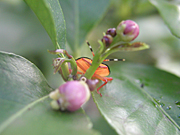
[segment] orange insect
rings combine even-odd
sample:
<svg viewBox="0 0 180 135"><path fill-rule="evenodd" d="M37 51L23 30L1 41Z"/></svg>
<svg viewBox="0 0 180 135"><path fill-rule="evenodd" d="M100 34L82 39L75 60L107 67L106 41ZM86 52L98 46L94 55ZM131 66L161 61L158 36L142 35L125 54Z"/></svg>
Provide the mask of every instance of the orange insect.
<svg viewBox="0 0 180 135"><path fill-rule="evenodd" d="M106 85L108 82L113 80L113 78L111 77L105 77L108 76L110 74L110 70L108 66L109 65L107 65L103 63L101 64L100 64L98 68L96 70L92 77L92 79L95 78L102 80L104 83L98 88L97 89L97 93L100 94L101 97L102 95L99 91L102 87ZM85 74L86 70L90 67L92 63L92 59L86 57L82 57L77 59L76 58L77 67L78 69L77 74ZM103 61L125 61L125 59L106 59ZM91 51L93 56L94 56L94 52L93 52L92 48L88 42L87 43Z"/></svg>

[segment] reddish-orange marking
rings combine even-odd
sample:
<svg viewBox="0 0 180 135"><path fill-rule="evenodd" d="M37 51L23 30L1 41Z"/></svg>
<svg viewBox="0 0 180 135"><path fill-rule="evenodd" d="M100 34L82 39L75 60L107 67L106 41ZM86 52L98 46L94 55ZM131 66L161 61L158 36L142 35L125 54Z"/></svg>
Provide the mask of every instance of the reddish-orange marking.
<svg viewBox="0 0 180 135"><path fill-rule="evenodd" d="M105 77L108 76L110 73L109 67L105 64L100 64L98 68L96 70L92 77L92 78L96 78L101 80L105 82L98 88L97 89L97 93L100 94L101 97L102 95L99 91L103 86L107 84L107 82L111 81L114 79L111 77ZM92 60L90 58L84 57L80 57L82 58L78 58L76 61L78 70L77 74L85 74L85 73L90 66L91 66Z"/></svg>

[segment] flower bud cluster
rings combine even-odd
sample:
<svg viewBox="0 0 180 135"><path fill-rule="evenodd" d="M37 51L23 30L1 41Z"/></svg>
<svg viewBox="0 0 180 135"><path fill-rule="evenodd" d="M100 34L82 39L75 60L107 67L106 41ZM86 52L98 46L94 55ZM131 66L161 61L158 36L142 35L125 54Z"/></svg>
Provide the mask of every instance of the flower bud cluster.
<svg viewBox="0 0 180 135"><path fill-rule="evenodd" d="M108 29L99 43L101 45L99 49L95 55L93 60L96 60L94 66L93 64L89 67L88 72L87 72L79 78L77 71L77 63L73 57L67 53L67 51L62 49L58 49L54 51L49 51L50 53L55 54L65 54L68 58L69 59L63 58L58 58L54 60L53 65L55 69L54 73L59 72L62 76L65 81L67 81L66 83L62 85L57 89L49 94L49 97L52 99L51 104L52 108L56 110L62 110L75 111L77 110L90 99L90 91L96 90L96 86L99 81L96 78L95 80L87 79L85 78L91 78L98 67L106 58L107 56L113 52L118 51L119 47L121 49L123 44L115 44L121 42L125 43L124 47L131 46L128 42L132 41L138 36L139 32L139 27L134 21L128 20L125 21L120 22L117 28L112 28ZM124 61L124 59L117 59L120 61ZM105 83L99 87L100 88L105 85ZM67 70L62 70L65 69ZM72 80L74 81L69 81Z"/></svg>
<svg viewBox="0 0 180 135"><path fill-rule="evenodd" d="M134 21L130 20L128 20L120 22L118 26L117 25L117 29L115 28L111 28L106 31L106 36L105 34L101 40L105 45L107 47L109 47L113 41L113 38L116 37L120 40L117 41L129 42L134 40L139 34L139 27Z"/></svg>
<svg viewBox="0 0 180 135"><path fill-rule="evenodd" d="M109 47L113 41L113 39L116 35L116 29L115 28L111 28L106 31L106 36L105 34L101 40L105 45L107 47Z"/></svg>

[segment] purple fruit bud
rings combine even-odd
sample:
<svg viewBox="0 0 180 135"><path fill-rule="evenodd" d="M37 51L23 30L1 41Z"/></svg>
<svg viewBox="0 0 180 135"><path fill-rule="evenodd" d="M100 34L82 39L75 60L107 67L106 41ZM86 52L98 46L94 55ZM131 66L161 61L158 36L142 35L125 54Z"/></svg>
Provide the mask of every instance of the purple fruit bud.
<svg viewBox="0 0 180 135"><path fill-rule="evenodd" d="M90 91L94 91L95 90L97 85L99 82L99 80L97 79L91 80L93 79L87 79L86 77L82 76L81 75L80 81L82 81L86 82L86 83L88 86Z"/></svg>
<svg viewBox="0 0 180 135"><path fill-rule="evenodd" d="M113 40L113 37L110 35L107 35L103 36L103 37L101 41L107 46L105 47L109 47Z"/></svg>
<svg viewBox="0 0 180 135"><path fill-rule="evenodd" d="M111 28L107 30L106 35L111 35L113 37L117 36L116 35L116 29L115 28Z"/></svg>
<svg viewBox="0 0 180 135"><path fill-rule="evenodd" d="M127 42L133 41L139 34L139 27L136 22L135 22L131 20L128 20L120 22L118 26L117 27L117 31L116 31L118 36L119 36L122 41Z"/></svg>
<svg viewBox="0 0 180 135"><path fill-rule="evenodd" d="M89 79L88 78L86 82L90 90L90 91L94 91L95 90L97 85L99 82L99 80L97 79L93 80Z"/></svg>
<svg viewBox="0 0 180 135"><path fill-rule="evenodd" d="M87 84L83 81L69 81L59 87L58 89L51 93L50 94L50 98L54 99L53 100L51 103L52 108L58 110L58 109L65 110L74 111L78 110L81 106L89 100L90 96L90 91Z"/></svg>

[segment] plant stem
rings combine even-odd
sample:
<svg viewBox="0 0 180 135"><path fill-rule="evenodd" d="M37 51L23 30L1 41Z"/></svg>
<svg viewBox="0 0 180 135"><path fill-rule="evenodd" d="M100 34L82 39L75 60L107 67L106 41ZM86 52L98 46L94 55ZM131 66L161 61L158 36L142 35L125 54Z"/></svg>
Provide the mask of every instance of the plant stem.
<svg viewBox="0 0 180 135"><path fill-rule="evenodd" d="M101 55L103 54L100 54L104 51L104 47L102 42L101 41L99 42L101 46L100 45L99 51L98 49L93 58L93 60L91 65L84 75L87 79L91 79L96 70L102 62L103 62L104 58L103 59Z"/></svg>
<svg viewBox="0 0 180 135"><path fill-rule="evenodd" d="M104 52L107 48L106 49L102 41L101 40L97 41L99 42L100 46L96 53L95 54L93 58L92 64L91 65L84 75L87 79L91 79L96 70L99 66L104 60L105 59L102 54L106 53Z"/></svg>
<svg viewBox="0 0 180 135"><path fill-rule="evenodd" d="M100 61L100 55L95 55L93 59L92 64L89 68L84 75L87 79L91 79L96 70L102 62L104 60Z"/></svg>

